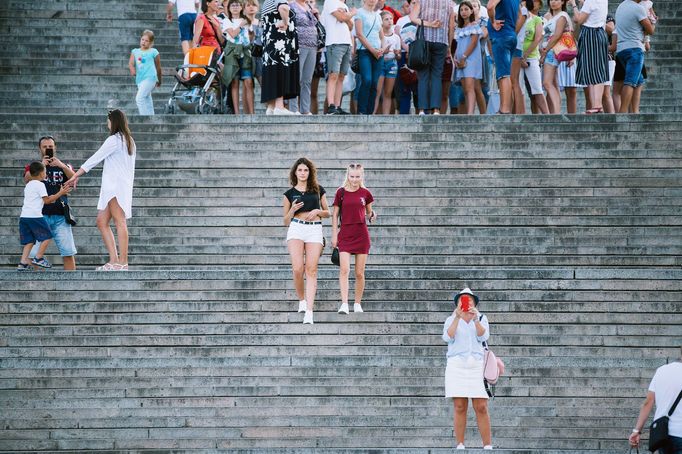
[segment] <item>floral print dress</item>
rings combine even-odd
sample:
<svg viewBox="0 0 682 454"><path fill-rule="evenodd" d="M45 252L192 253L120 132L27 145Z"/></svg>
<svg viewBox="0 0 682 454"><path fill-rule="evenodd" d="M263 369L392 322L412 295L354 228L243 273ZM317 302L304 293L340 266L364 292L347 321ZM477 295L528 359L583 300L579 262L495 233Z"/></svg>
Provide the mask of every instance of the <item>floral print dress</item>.
<svg viewBox="0 0 682 454"><path fill-rule="evenodd" d="M265 103L281 97L288 99L298 97L300 92L299 71L298 40L295 25L295 13L291 9L289 13L289 27L281 32L276 26L281 20L281 16L276 7L271 11L262 15L263 39L263 66L261 102Z"/></svg>

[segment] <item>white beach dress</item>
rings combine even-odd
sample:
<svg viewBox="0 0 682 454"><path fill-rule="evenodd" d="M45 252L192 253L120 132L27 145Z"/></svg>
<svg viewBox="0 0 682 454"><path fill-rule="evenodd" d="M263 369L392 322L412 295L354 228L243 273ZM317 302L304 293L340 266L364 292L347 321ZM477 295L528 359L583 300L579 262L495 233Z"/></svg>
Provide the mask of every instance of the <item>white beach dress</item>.
<svg viewBox="0 0 682 454"><path fill-rule="evenodd" d="M127 219L132 218L132 199L136 152L129 156L126 142L121 134L117 134L108 137L96 153L91 156L81 167L87 173L98 164L104 160L101 182L100 194L97 209L104 210L111 199L115 198L123 210Z"/></svg>

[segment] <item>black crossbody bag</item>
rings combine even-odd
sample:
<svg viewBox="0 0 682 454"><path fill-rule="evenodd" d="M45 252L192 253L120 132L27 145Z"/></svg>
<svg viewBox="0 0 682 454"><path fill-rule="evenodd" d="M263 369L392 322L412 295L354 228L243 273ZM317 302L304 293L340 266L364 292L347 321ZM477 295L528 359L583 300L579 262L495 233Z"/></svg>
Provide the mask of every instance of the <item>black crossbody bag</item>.
<svg viewBox="0 0 682 454"><path fill-rule="evenodd" d="M64 217L67 223L72 226L76 226L77 225L77 221L69 204L65 201L63 197L59 199L59 200L63 209Z"/></svg>
<svg viewBox="0 0 682 454"><path fill-rule="evenodd" d="M670 441L668 428L670 416L673 414L682 397L682 389L667 414L653 421L650 427L649 442L649 451L654 452L660 449L664 449L669 445Z"/></svg>
<svg viewBox="0 0 682 454"><path fill-rule="evenodd" d="M331 263L337 266L340 266L340 259L338 245L333 250L331 256ZM339 207L338 226L340 231L341 223L341 214L343 199L345 191L345 188L341 188L341 196L340 200Z"/></svg>

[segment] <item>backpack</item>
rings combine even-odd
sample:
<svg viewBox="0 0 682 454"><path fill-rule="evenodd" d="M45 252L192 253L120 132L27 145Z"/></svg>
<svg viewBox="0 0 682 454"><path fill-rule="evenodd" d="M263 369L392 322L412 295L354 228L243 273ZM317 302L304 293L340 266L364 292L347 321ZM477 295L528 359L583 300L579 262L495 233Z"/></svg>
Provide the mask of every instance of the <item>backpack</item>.
<svg viewBox="0 0 682 454"><path fill-rule="evenodd" d="M496 357L496 356L489 348L487 342L483 342L484 352L484 382L486 391L490 397L494 397L494 386L497 382L500 376L504 374L505 366L502 360ZM482 321L483 314L479 316L479 321Z"/></svg>

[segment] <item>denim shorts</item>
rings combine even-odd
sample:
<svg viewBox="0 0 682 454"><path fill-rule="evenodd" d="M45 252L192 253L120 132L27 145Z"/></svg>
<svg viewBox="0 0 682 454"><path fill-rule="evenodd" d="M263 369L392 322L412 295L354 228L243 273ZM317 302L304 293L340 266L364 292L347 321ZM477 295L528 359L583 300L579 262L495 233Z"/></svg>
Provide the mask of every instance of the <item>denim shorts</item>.
<svg viewBox="0 0 682 454"><path fill-rule="evenodd" d="M625 70L624 84L633 87L638 87L644 83L644 78L642 74L642 70L644 63L644 52L638 48L629 48L617 53L616 56Z"/></svg>
<svg viewBox="0 0 682 454"><path fill-rule="evenodd" d="M384 59L380 77L384 77L390 79L396 79L398 72L398 67L396 59Z"/></svg>
<svg viewBox="0 0 682 454"><path fill-rule="evenodd" d="M253 74L251 70L243 68L244 64L244 58L239 58L238 60L240 67L239 75L239 79L242 80L253 79Z"/></svg>
<svg viewBox="0 0 682 454"><path fill-rule="evenodd" d="M516 36L511 35L496 38L492 40L492 48L497 80L510 76L511 72L511 63L513 54L516 49L517 41Z"/></svg>
<svg viewBox="0 0 682 454"><path fill-rule="evenodd" d="M185 13L178 17L178 23L180 38L181 41L191 41L193 37L193 29L197 14L193 13Z"/></svg>
<svg viewBox="0 0 682 454"><path fill-rule="evenodd" d="M43 218L51 230L53 239L58 250L62 257L68 257L75 256L77 252L72 232L72 227L66 221L63 215L44 215ZM33 257L37 252L38 244L32 250L30 256Z"/></svg>
<svg viewBox="0 0 682 454"><path fill-rule="evenodd" d="M549 50L546 55L544 62L544 64L548 64L555 67L558 67L560 63L556 58L555 54L553 50Z"/></svg>
<svg viewBox="0 0 682 454"><path fill-rule="evenodd" d="M20 241L21 246L47 240L52 239L52 234L50 228L44 218L30 218L20 217L19 223Z"/></svg>
<svg viewBox="0 0 682 454"><path fill-rule="evenodd" d="M460 104L464 103L465 99L463 88L460 83L452 83L450 87L449 96L449 101L451 109L457 108Z"/></svg>
<svg viewBox="0 0 682 454"><path fill-rule="evenodd" d="M350 66L350 56L351 52L349 44L332 44L326 47L326 60L328 73L347 74Z"/></svg>

